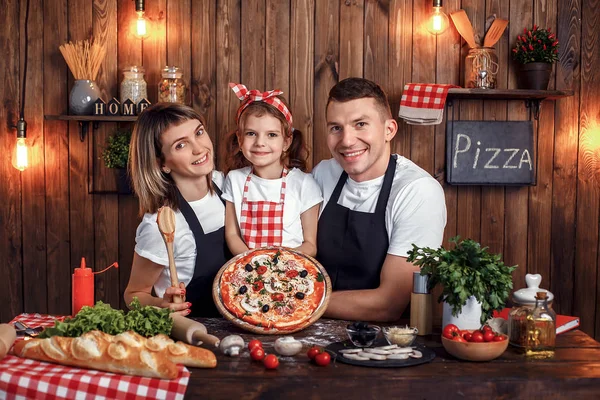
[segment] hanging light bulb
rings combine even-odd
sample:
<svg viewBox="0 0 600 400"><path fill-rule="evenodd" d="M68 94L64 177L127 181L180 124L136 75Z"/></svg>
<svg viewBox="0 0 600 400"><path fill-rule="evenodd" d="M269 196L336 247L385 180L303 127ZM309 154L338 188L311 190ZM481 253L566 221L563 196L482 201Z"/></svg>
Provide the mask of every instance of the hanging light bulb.
<svg viewBox="0 0 600 400"><path fill-rule="evenodd" d="M134 30L134 36L141 40L146 39L149 35L148 26L148 22L145 17L145 0L135 0L135 6L136 10L137 18L135 22L133 30Z"/></svg>
<svg viewBox="0 0 600 400"><path fill-rule="evenodd" d="M14 167L20 171L24 171L29 165L29 147L26 138L26 124L25 120L21 119L17 123L16 130L17 128L17 139L15 148L12 159L12 163Z"/></svg>
<svg viewBox="0 0 600 400"><path fill-rule="evenodd" d="M442 34L446 31L449 26L449 19L447 15L442 11L442 0L433 0L433 10L428 19L427 24L427 30L432 34L437 35Z"/></svg>

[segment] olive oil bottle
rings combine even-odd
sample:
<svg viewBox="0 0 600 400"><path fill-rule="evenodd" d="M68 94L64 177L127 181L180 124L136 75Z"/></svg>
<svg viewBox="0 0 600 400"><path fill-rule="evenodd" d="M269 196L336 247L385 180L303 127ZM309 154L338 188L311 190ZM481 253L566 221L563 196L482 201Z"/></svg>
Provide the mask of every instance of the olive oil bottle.
<svg viewBox="0 0 600 400"><path fill-rule="evenodd" d="M553 357L554 353L556 336L556 314L548 305L546 292L539 291L536 296L536 305L533 311L527 316L526 329L526 346L525 353L528 357L537 358L546 358Z"/></svg>

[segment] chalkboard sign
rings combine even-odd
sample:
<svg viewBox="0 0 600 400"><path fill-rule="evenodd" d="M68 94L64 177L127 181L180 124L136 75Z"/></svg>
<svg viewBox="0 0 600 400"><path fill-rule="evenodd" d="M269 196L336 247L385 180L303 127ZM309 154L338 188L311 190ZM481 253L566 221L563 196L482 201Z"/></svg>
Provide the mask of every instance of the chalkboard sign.
<svg viewBox="0 0 600 400"><path fill-rule="evenodd" d="M535 185L535 157L533 149L533 126L531 121L458 121L448 120L446 130L447 155L446 160L446 175L448 184L493 185Z"/></svg>

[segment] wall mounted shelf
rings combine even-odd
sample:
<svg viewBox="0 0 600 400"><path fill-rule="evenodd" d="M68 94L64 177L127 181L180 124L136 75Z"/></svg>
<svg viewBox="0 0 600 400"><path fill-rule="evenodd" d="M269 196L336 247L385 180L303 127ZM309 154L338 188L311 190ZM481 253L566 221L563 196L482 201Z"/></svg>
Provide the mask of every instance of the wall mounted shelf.
<svg viewBox="0 0 600 400"><path fill-rule="evenodd" d="M448 105L451 106L452 100L524 100L527 108L532 108L534 119L539 119L539 110L541 101L548 99L553 100L574 95L574 90L535 90L513 89L485 89L451 88L448 92Z"/></svg>
<svg viewBox="0 0 600 400"><path fill-rule="evenodd" d="M45 115L45 120L55 120L76 121L79 123L80 131L80 139L83 143L85 137L89 130L89 123L92 122L93 124L93 129L96 130L100 122L134 122L137 120L137 116L96 116L88 115L90 116L82 115Z"/></svg>

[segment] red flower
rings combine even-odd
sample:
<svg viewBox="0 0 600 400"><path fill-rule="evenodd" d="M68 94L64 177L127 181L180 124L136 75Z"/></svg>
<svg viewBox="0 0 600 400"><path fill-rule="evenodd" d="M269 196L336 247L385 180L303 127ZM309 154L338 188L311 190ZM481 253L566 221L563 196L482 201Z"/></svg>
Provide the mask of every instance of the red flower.
<svg viewBox="0 0 600 400"><path fill-rule="evenodd" d="M533 40L536 41L537 39L537 37L535 36L533 36Z"/></svg>
<svg viewBox="0 0 600 400"><path fill-rule="evenodd" d="M558 53L558 49L555 49L554 52L556 55Z"/></svg>
<svg viewBox="0 0 600 400"><path fill-rule="evenodd" d="M525 29L523 30L524 34L527 34L527 28L523 28Z"/></svg>
<svg viewBox="0 0 600 400"><path fill-rule="evenodd" d="M547 50L547 48L545 44L543 46L543 50Z"/></svg>
<svg viewBox="0 0 600 400"><path fill-rule="evenodd" d="M524 52L527 52L527 50L525 46L523 45L521 46Z"/></svg>
<svg viewBox="0 0 600 400"><path fill-rule="evenodd" d="M552 45L553 47L557 45L559 42L558 40L557 40L553 42Z"/></svg>
<svg viewBox="0 0 600 400"><path fill-rule="evenodd" d="M529 43L529 48L532 52L534 50L533 46L530 44Z"/></svg>
<svg viewBox="0 0 600 400"><path fill-rule="evenodd" d="M515 53L517 53L517 48L513 48L512 51Z"/></svg>
<svg viewBox="0 0 600 400"><path fill-rule="evenodd" d="M517 38L519 42L520 41L522 40L522 39L520 35L519 34Z"/></svg>
<svg viewBox="0 0 600 400"><path fill-rule="evenodd" d="M531 39L532 35L531 31L530 30L528 33L528 35Z"/></svg>
<svg viewBox="0 0 600 400"><path fill-rule="evenodd" d="M551 34L547 37L550 39L554 39L555 35L556 34Z"/></svg>

